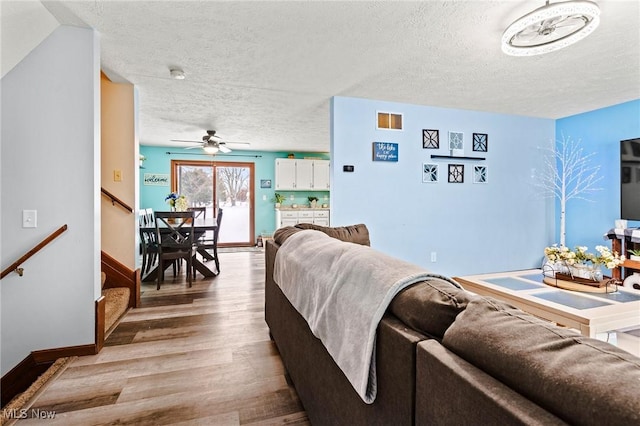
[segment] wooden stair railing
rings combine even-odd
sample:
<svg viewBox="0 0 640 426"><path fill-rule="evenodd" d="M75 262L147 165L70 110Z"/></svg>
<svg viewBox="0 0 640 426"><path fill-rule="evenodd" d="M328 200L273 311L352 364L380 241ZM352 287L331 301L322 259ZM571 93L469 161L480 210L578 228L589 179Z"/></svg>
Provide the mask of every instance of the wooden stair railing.
<svg viewBox="0 0 640 426"><path fill-rule="evenodd" d="M32 256L48 244L54 239L67 230L67 223L58 229L33 248L3 271L0 276L0 279L4 278L7 275L12 272L17 272L21 277L23 274L23 268L19 267L22 264Z"/></svg>
<svg viewBox="0 0 640 426"><path fill-rule="evenodd" d="M104 188L101 188L101 193L111 199L112 205L115 205L116 203L129 212L132 213L134 212L134 209Z"/></svg>

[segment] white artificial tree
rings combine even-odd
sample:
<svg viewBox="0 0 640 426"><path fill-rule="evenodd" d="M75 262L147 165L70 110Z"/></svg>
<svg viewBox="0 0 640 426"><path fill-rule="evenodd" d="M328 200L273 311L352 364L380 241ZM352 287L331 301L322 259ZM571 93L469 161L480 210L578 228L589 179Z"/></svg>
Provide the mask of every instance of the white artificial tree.
<svg viewBox="0 0 640 426"><path fill-rule="evenodd" d="M588 196L593 193L602 189L596 185L602 178L599 174L600 166L592 164L591 159L596 153L584 154L580 140L576 141L562 135L562 139L551 143L551 147L541 148L545 151L544 168L535 184L542 190L544 195L558 199L560 203L560 246L566 246L566 210L567 202L572 199L581 199L592 202Z"/></svg>

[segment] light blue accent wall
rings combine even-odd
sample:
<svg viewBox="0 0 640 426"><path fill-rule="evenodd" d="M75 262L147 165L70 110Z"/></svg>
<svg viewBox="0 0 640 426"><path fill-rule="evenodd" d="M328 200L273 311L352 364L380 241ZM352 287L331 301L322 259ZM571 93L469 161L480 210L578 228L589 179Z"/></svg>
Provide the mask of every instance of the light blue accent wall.
<svg viewBox="0 0 640 426"><path fill-rule="evenodd" d="M228 155L216 155L215 160L221 162L253 162L255 166L255 227L256 237L261 234L272 234L275 229L275 212L273 199L275 192L275 158L287 158L288 152L241 151L237 150ZM140 171L140 208L152 208L157 211L166 211L168 207L164 200L166 196L171 190L170 186L158 186L144 185L144 173L166 174L170 175L170 162L174 159L200 161L211 161L211 157L203 154L199 155L193 150L188 150L177 148L141 146L140 153L146 157L143 167ZM319 198L321 204L325 197L329 197L329 191L278 191L287 197L286 205L291 204L308 205L307 197L313 195ZM294 152L295 158L311 157L325 159L329 159L329 155L325 153L302 153ZM272 183L272 189L260 188L260 180L271 179ZM289 199L292 194L295 200ZM265 195L267 200L262 200Z"/></svg>
<svg viewBox="0 0 640 426"><path fill-rule="evenodd" d="M332 226L365 223L369 229L373 248L422 266L435 272L450 275L460 275L540 267L544 247L555 240L554 201L539 196L533 185L537 170L542 168L541 146L547 146L555 139L555 120L340 97L334 97L331 107ZM452 160L431 160L431 154L449 155L447 140L449 131L464 132L464 156L486 156L486 161L454 161L465 165L464 184L447 183L447 166ZM372 145L374 141L399 143L399 161L395 163L372 162ZM376 130L376 111L386 111L403 114L404 131ZM422 129L437 129L440 133L440 149L422 149ZM435 163L439 165L440 182L436 183L422 183L422 163ZM488 153L473 152L470 144L473 132L488 134ZM472 184L473 165L486 165L488 169L488 184ZM354 165L354 173L343 172L343 165ZM436 262L431 262L431 252L436 252Z"/></svg>
<svg viewBox="0 0 640 426"><path fill-rule="evenodd" d="M619 167L620 141L640 137L640 100L632 101L556 120L556 140L561 140L563 136L576 140L580 140L585 153L596 152L592 162L600 164L602 179L599 186L601 190L589 197L590 201L576 199L567 202L566 223L566 246L584 245L593 250L596 245L610 245L602 236L614 226L614 221L620 218L620 172ZM640 222L629 222L630 227L640 227ZM557 217L558 225L556 238L559 242L559 213Z"/></svg>

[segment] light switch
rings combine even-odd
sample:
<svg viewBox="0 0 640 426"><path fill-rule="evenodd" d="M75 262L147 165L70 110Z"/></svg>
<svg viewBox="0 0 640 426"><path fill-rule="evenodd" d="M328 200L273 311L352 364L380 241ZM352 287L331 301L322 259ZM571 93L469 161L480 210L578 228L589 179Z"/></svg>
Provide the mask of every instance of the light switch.
<svg viewBox="0 0 640 426"><path fill-rule="evenodd" d="M35 210L23 210L22 218L23 220L23 228L36 228L37 226L37 211Z"/></svg>
<svg viewBox="0 0 640 426"><path fill-rule="evenodd" d="M121 182L122 180L122 171L120 170L114 170L114 181L117 182Z"/></svg>

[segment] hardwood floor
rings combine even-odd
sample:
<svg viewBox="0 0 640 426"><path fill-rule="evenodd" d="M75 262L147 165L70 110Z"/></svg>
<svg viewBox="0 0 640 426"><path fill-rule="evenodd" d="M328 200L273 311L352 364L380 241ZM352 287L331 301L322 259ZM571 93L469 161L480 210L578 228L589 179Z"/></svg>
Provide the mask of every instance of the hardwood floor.
<svg viewBox="0 0 640 426"><path fill-rule="evenodd" d="M55 411L55 419L45 421L47 425L101 425L105 424L166 425L310 424L293 387L286 382L285 371L275 345L270 341L264 317L264 254L260 252L220 253L222 273L217 277L205 280L199 274L190 290L183 275L173 279L169 271L160 290L155 290L155 282L142 284L141 307L130 311L107 340L104 348L98 355L78 358L41 394L32 407L45 413ZM17 424L42 423L36 419L24 419Z"/></svg>

